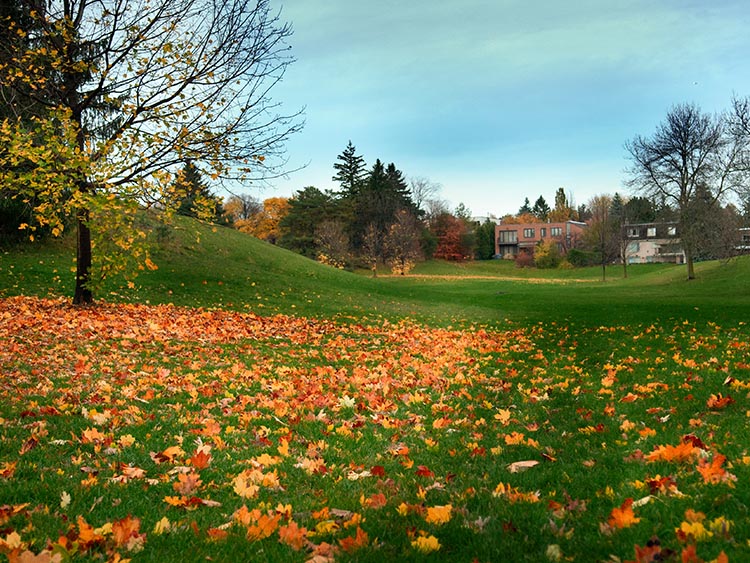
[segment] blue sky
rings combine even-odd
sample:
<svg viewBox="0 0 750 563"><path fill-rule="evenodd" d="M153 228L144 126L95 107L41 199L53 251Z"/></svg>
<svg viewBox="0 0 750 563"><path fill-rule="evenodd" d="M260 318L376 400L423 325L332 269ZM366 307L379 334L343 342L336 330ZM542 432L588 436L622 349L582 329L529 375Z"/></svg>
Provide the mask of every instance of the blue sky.
<svg viewBox="0 0 750 563"><path fill-rule="evenodd" d="M424 177L443 186L438 196L454 206L462 201L475 215L515 213L528 196L532 203L541 194L552 204L557 187L564 187L579 204L600 193L628 192L623 186L627 161L623 144L637 134L650 135L674 103L695 102L707 113L728 109L732 95L750 96L750 7L747 0L463 0L459 1L423 0L283 0L281 17L295 28L290 41L295 59L284 79L272 92L272 98L289 111L305 106L305 129L286 144L289 167L307 166L283 179L274 180L257 197L288 196L310 184L323 190L339 188L331 179L336 158L351 139L370 167L376 158L393 163L408 177Z"/></svg>

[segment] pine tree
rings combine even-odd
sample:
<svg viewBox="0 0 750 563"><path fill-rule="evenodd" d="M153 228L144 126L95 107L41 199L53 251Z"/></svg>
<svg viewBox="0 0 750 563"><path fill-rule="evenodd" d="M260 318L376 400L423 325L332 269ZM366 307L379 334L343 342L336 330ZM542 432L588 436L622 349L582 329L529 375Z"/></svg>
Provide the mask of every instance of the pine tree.
<svg viewBox="0 0 750 563"><path fill-rule="evenodd" d="M220 199L211 193L210 189L203 179L201 172L192 161L187 161L178 174L173 187L174 196L178 198L179 204L176 210L178 214L198 218L212 222L220 222L223 216L223 209Z"/></svg>
<svg viewBox="0 0 750 563"><path fill-rule="evenodd" d="M532 212L540 221L546 221L551 210L549 206L543 196L539 196L535 203L533 207Z"/></svg>
<svg viewBox="0 0 750 563"><path fill-rule="evenodd" d="M518 215L533 214L532 209L530 205L529 197L525 197L524 204L519 208Z"/></svg>
<svg viewBox="0 0 750 563"><path fill-rule="evenodd" d="M361 155L356 155L356 150L350 139L346 148L341 154L337 156L337 162L333 166L337 172L332 179L340 184L343 191L343 196L352 196L356 194L363 181L367 178L365 160Z"/></svg>

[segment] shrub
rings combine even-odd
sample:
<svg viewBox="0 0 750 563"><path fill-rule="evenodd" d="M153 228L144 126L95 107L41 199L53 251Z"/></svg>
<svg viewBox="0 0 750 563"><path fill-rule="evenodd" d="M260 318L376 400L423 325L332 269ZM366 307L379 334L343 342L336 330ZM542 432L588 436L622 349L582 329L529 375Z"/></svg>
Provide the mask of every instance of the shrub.
<svg viewBox="0 0 750 563"><path fill-rule="evenodd" d="M534 267L534 255L530 252L525 251L521 251L515 258L516 267L523 268L530 267Z"/></svg>
<svg viewBox="0 0 750 563"><path fill-rule="evenodd" d="M570 264L576 267L584 267L598 264L600 261L597 253L574 248L567 252L567 259Z"/></svg>
<svg viewBox="0 0 750 563"><path fill-rule="evenodd" d="M556 241L543 241L537 244L534 254L534 261L537 268L544 269L548 269L557 268L561 260L560 252L559 252Z"/></svg>

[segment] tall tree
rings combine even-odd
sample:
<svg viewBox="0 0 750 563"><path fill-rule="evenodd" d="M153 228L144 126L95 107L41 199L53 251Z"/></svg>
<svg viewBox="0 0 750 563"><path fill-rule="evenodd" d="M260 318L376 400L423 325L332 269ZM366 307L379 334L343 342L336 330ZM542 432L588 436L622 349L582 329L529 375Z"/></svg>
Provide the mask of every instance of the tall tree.
<svg viewBox="0 0 750 563"><path fill-rule="evenodd" d="M194 217L211 222L221 222L224 212L221 200L213 194L204 179L200 171L192 161L187 161L177 174L173 184L170 196L174 198L177 207L176 212L181 215Z"/></svg>
<svg viewBox="0 0 750 563"><path fill-rule="evenodd" d="M336 203L332 194L320 190L312 186L308 186L294 194L288 201L289 207L288 212L281 220L279 226L280 233L279 245L313 259L317 258L318 250L316 239L316 228L325 221L337 219Z"/></svg>
<svg viewBox="0 0 750 563"><path fill-rule="evenodd" d="M688 279L695 279L694 262L698 243L690 224L691 218L690 209L695 200L698 187L704 186L712 201L717 202L730 190L736 189L739 178L739 165L744 148L742 138L730 136L721 117L705 114L694 104L682 104L673 107L651 137L638 136L625 144L632 164L629 169L629 185L650 197L662 198L675 206L681 243L686 257Z"/></svg>
<svg viewBox="0 0 750 563"><path fill-rule="evenodd" d="M356 203L356 211L351 229L353 246L360 249L366 228L371 224L377 229L383 239L389 228L395 221L397 211L406 210L413 215L417 214L416 208L410 197L408 186L401 173L392 162L386 167L378 158L370 171L368 179L359 192Z"/></svg>
<svg viewBox="0 0 750 563"><path fill-rule="evenodd" d="M653 203L648 198L642 197L632 197L625 203L624 210L624 214L627 221L632 224L656 222L657 218L656 213Z"/></svg>
<svg viewBox="0 0 750 563"><path fill-rule="evenodd" d="M136 0L125 2L81 0L22 0L33 20L33 42L0 44L0 82L14 95L14 105L33 103L46 108L31 124L7 118L0 129L1 144L11 148L9 158L0 154L0 179L23 199L40 199L34 214L60 231L64 213L75 213L77 228L77 267L74 303L92 302L92 236L99 255L113 233L108 228L113 217L135 217L134 208L147 202L160 209L179 164L187 160L201 160L212 179L239 181L279 174L284 141L301 126L294 116L282 116L269 98L269 90L280 80L291 60L286 42L292 30L271 12L270 0L214 2L195 0ZM24 160L35 172L21 175L7 174L7 159ZM124 252L145 258L130 246Z"/></svg>
<svg viewBox="0 0 750 563"><path fill-rule="evenodd" d="M612 207L612 197L608 195L599 195L592 198L588 204L592 217L585 235L588 245L596 251L599 257L602 270L602 281L606 281L606 265L619 255L619 242L618 237L619 225L615 218L610 214Z"/></svg>
<svg viewBox="0 0 750 563"><path fill-rule="evenodd" d="M555 207L549 214L548 219L554 222L564 222L573 219L574 210L569 202L566 194L564 188L561 187L557 189L555 196Z"/></svg>
<svg viewBox="0 0 750 563"><path fill-rule="evenodd" d="M357 155L355 147L350 140L347 146L341 154L337 156L337 162L333 164L336 173L331 180L339 183L345 195L350 196L356 195L359 187L367 176L366 167L364 159L361 155Z"/></svg>
<svg viewBox="0 0 750 563"><path fill-rule="evenodd" d="M487 260L492 258L495 253L495 230L496 225L494 221L487 219L475 230L475 245L476 243L475 257L480 260Z"/></svg>
<svg viewBox="0 0 750 563"><path fill-rule="evenodd" d="M546 221L551 210L549 206L543 196L539 196L534 205L532 209L533 213L539 221Z"/></svg>
<svg viewBox="0 0 750 563"><path fill-rule="evenodd" d="M627 279L628 275L627 267L628 265L628 249L630 244L626 235L625 226L628 221L626 210L626 204L621 195L617 191L612 198L609 209L609 215L612 225L614 245L617 249L619 259L623 268L623 277Z"/></svg>
<svg viewBox="0 0 750 563"><path fill-rule="evenodd" d="M531 207L530 202L528 197L526 197L523 204L519 209L517 215L521 215L532 214L533 212Z"/></svg>
<svg viewBox="0 0 750 563"><path fill-rule="evenodd" d="M242 223L248 220L254 215L260 213L263 209L263 205L258 199L251 195L247 194L237 194L230 197L224 205L225 212L229 217L235 228L241 230Z"/></svg>
<svg viewBox="0 0 750 563"><path fill-rule="evenodd" d="M395 215L395 221L389 228L384 239L385 253L393 273L405 275L413 268L416 261L421 257L420 236L420 226L416 218L407 209L401 209Z"/></svg>
<svg viewBox="0 0 750 563"><path fill-rule="evenodd" d="M425 214L428 211L427 206L429 201L435 198L439 192L441 187L440 184L431 181L427 178L421 177L415 177L410 179L410 197L416 207Z"/></svg>

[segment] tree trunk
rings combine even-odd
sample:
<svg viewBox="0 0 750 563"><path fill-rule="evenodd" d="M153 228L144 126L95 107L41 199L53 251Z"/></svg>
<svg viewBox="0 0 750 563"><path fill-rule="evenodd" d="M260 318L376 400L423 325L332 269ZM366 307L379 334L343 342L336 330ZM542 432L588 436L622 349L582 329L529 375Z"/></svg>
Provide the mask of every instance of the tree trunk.
<svg viewBox="0 0 750 563"><path fill-rule="evenodd" d="M695 279L695 275L693 258L692 253L686 252L686 262L688 275L686 279L691 280Z"/></svg>
<svg viewBox="0 0 750 563"><path fill-rule="evenodd" d="M93 304L93 294L88 285L92 260L91 237L90 229L87 224L88 216L88 211L84 209L79 209L77 219L77 262L75 291L73 300L73 304L78 305Z"/></svg>
<svg viewBox="0 0 750 563"><path fill-rule="evenodd" d="M602 281L605 282L606 280L606 264L603 260L602 262Z"/></svg>

